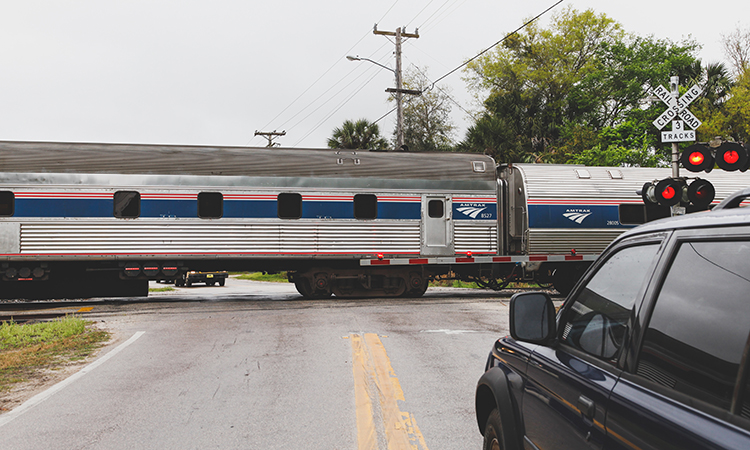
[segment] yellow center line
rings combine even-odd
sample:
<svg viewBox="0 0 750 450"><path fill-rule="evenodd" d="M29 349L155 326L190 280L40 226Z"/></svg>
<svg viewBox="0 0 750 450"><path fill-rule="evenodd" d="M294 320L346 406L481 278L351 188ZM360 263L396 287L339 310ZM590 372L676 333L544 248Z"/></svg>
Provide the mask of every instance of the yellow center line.
<svg viewBox="0 0 750 450"><path fill-rule="evenodd" d="M357 417L358 445L358 450L377 450L377 446L375 426L373 420L372 402L368 392L369 377L367 360L363 346L361 335L351 335L351 340L353 356L353 369L355 393L355 401Z"/></svg>
<svg viewBox="0 0 750 450"><path fill-rule="evenodd" d="M382 434L389 450L429 450L412 414L400 410L399 403L405 401L403 390L388 357L384 345L376 333L365 333L363 338L358 334L352 334L353 368L355 384L355 397L358 432L358 450L378 450L378 431L382 429ZM379 401L373 401L376 395ZM376 426L376 417L379 421Z"/></svg>

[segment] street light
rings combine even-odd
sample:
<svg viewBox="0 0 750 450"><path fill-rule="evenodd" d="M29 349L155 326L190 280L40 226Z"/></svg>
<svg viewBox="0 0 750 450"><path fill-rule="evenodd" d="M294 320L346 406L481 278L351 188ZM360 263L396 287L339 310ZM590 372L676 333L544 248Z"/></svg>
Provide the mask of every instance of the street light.
<svg viewBox="0 0 750 450"><path fill-rule="evenodd" d="M397 128L396 132L397 138L397 142L396 146L399 150L403 149L404 144L403 127L402 93L406 91L401 88L401 75L400 52L398 52L397 65L397 70L392 69L384 65L370 59L357 56L346 56L347 60L352 61L367 61L394 73L396 84L396 89L388 89L387 92L395 93L397 105ZM411 91L407 93L415 93Z"/></svg>
<svg viewBox="0 0 750 450"><path fill-rule="evenodd" d="M373 60L367 58L363 58L358 56L353 56L350 55L345 57L350 61L367 61L387 70L388 70L396 74L395 70L388 67Z"/></svg>

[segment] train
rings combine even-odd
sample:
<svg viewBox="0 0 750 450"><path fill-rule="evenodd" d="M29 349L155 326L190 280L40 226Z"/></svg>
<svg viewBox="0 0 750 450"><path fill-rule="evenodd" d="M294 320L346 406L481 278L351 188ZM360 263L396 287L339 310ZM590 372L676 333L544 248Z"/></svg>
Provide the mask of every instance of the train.
<svg viewBox="0 0 750 450"><path fill-rule="evenodd" d="M623 204L639 209L644 203L637 191L647 182L670 177L671 169L534 164L499 164L490 156L475 153L379 151L359 150L0 141L0 298L132 297L148 295L149 280L174 282L190 271L247 271L286 272L301 295L307 298L344 297L419 297L426 291L430 279L453 278L476 282L484 288L501 289L512 281L534 281L566 293L601 251L618 235L634 225L620 220ZM744 174L716 171L700 176L714 183L717 202L745 185Z"/></svg>

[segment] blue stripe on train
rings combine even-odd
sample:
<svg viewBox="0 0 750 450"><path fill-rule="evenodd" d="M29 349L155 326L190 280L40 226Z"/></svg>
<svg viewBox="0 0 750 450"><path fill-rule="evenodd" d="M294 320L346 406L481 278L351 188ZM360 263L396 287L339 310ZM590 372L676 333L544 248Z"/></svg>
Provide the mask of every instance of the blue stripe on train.
<svg viewBox="0 0 750 450"><path fill-rule="evenodd" d="M20 198L15 200L14 217L113 217L113 199L22 199Z"/></svg>
<svg viewBox="0 0 750 450"><path fill-rule="evenodd" d="M529 205L529 228L567 228L571 229L608 228L631 228L633 227L620 225L618 205Z"/></svg>
<svg viewBox="0 0 750 450"><path fill-rule="evenodd" d="M28 199L18 198L15 202L14 217L113 217L113 199ZM151 218L166 217L197 218L197 200L153 200L141 199L141 217ZM224 218L277 218L277 201L224 200ZM311 219L317 218L350 219L354 218L353 202L334 202L304 201L302 208L302 218ZM421 216L421 207L419 203L407 202L378 202L377 218L399 220L419 220Z"/></svg>

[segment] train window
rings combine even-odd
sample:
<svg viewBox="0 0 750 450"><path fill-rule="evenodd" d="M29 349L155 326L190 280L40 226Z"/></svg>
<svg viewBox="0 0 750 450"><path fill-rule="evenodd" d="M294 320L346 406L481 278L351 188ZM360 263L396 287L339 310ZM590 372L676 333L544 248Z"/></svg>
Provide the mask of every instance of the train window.
<svg viewBox="0 0 750 450"><path fill-rule="evenodd" d="M0 191L0 216L8 217L14 215L14 196L13 192L9 191Z"/></svg>
<svg viewBox="0 0 750 450"><path fill-rule="evenodd" d="M10 191L0 191L0 216L8 217L13 216L14 212L14 193Z"/></svg>
<svg viewBox="0 0 750 450"><path fill-rule="evenodd" d="M114 195L114 216L118 218L136 218L140 216L140 193L135 191L117 191Z"/></svg>
<svg viewBox="0 0 750 450"><path fill-rule="evenodd" d="M428 204L428 214L430 218L442 218L444 214L444 204L443 200L439 200L430 200Z"/></svg>
<svg viewBox="0 0 750 450"><path fill-rule="evenodd" d="M300 194L294 193L282 193L277 196L278 217L282 219L299 219L302 215L302 198Z"/></svg>
<svg viewBox="0 0 750 450"><path fill-rule="evenodd" d="M198 194L198 216L201 218L211 219L212 218L221 218L223 215L223 196L221 193L213 192L202 192Z"/></svg>
<svg viewBox="0 0 750 450"><path fill-rule="evenodd" d="M377 196L372 194L358 194L354 196L354 217L357 219L377 219Z"/></svg>

